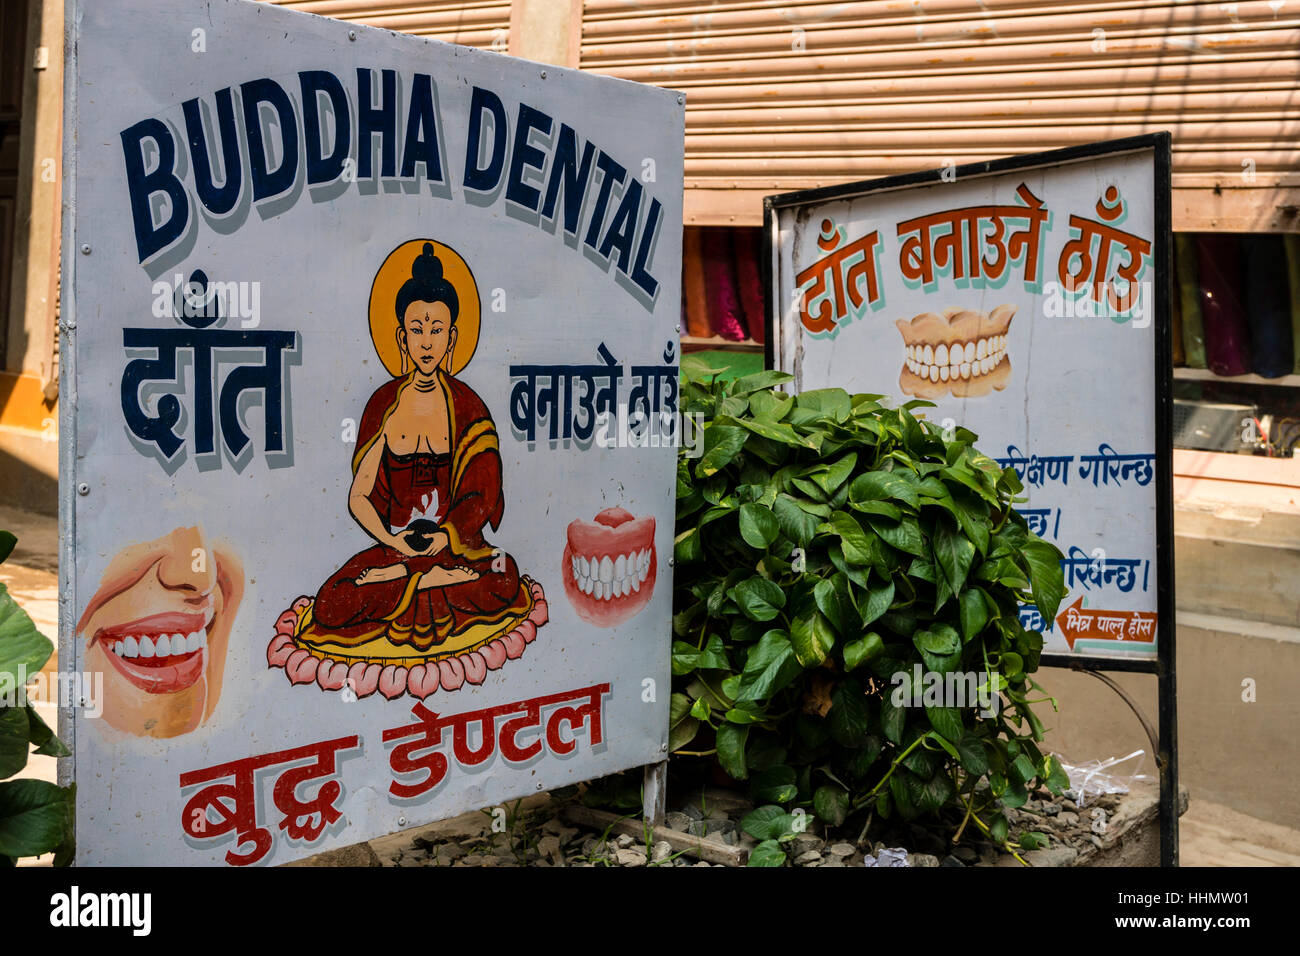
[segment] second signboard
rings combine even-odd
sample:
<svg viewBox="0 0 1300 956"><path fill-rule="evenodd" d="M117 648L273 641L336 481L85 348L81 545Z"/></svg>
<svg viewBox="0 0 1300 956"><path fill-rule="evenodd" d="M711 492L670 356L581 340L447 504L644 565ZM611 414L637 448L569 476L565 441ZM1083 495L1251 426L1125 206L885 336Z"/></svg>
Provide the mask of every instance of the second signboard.
<svg viewBox="0 0 1300 956"><path fill-rule="evenodd" d="M1159 136L769 198L766 222L774 290L769 347L774 367L795 374L798 389L834 386L934 405L923 412L945 428L965 427L978 435L981 450L1018 473L1029 499L1018 506L1033 531L1062 550L1068 597L1054 620L1044 620L1031 605L1022 610L1024 626L1044 632L1046 654L1155 660L1161 624L1168 624L1170 514L1167 457L1168 368L1166 273L1168 250L1168 136Z"/></svg>

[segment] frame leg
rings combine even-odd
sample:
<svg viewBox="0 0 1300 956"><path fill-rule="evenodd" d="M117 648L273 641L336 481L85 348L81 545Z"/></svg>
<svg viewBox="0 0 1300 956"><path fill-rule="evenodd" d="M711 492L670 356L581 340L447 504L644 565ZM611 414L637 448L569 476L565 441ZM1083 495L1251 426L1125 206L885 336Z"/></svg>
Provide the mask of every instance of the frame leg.
<svg viewBox="0 0 1300 956"><path fill-rule="evenodd" d="M663 761L644 766L643 799L643 813L645 820L653 826L663 825L666 805L666 784L667 762Z"/></svg>

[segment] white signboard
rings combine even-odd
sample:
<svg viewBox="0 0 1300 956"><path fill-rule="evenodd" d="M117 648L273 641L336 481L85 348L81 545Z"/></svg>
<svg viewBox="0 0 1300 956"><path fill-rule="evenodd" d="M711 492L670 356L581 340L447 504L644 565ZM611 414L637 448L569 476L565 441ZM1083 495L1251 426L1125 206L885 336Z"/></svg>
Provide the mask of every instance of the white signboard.
<svg viewBox="0 0 1300 956"><path fill-rule="evenodd" d="M775 295L774 367L793 373L800 389L838 386L854 392L883 393L898 402L924 399L937 407L917 410L946 428L965 427L979 435L978 448L1019 474L1029 500L1017 506L1032 530L1063 551L1067 597L1054 620L1044 620L1032 605L1021 609L1024 626L1045 632L1044 653L1155 659L1162 584L1157 542L1170 532L1157 493L1169 479L1158 428L1160 396L1169 393L1162 256L1167 256L1167 184L1162 194L1159 137L1133 141L904 178L775 197L768 201Z"/></svg>
<svg viewBox="0 0 1300 956"><path fill-rule="evenodd" d="M63 716L76 753L78 863L268 865L661 759L666 752L680 292L684 105L678 93L241 1L75 3L69 21L65 285L65 558L64 667L92 678L93 700Z"/></svg>

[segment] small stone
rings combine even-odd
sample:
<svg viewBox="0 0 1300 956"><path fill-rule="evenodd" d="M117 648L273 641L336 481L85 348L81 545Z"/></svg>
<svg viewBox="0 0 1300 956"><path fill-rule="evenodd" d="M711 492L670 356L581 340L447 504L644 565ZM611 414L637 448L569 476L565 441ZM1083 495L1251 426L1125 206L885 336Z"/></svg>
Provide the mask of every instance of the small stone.
<svg viewBox="0 0 1300 956"><path fill-rule="evenodd" d="M562 860L561 844L558 835L546 835L539 840L537 846L537 850L540 855L547 858L552 861Z"/></svg>
<svg viewBox="0 0 1300 956"><path fill-rule="evenodd" d="M1058 804L1049 802L1043 804L1042 811L1042 815L1050 817L1055 817L1060 813L1061 808Z"/></svg>
<svg viewBox="0 0 1300 956"><path fill-rule="evenodd" d="M680 832L688 832L688 828L692 818L686 814L678 811L674 811L665 814L665 825L670 829Z"/></svg>
<svg viewBox="0 0 1300 956"><path fill-rule="evenodd" d="M840 842L829 847L829 852L831 856L843 858L851 856L856 850L853 845L845 842Z"/></svg>
<svg viewBox="0 0 1300 956"><path fill-rule="evenodd" d="M823 860L820 866L827 867L845 867L844 858L832 856Z"/></svg>
<svg viewBox="0 0 1300 956"><path fill-rule="evenodd" d="M615 860L620 866L636 867L646 865L646 856L642 849L623 848L616 851L615 856Z"/></svg>
<svg viewBox="0 0 1300 956"><path fill-rule="evenodd" d="M1087 838L1093 845L1099 849L1103 848L1103 842L1100 836L1096 834L1089 834Z"/></svg>
<svg viewBox="0 0 1300 956"><path fill-rule="evenodd" d="M723 843L734 846L737 842L737 834L733 831L728 831L721 834L721 839Z"/></svg>
<svg viewBox="0 0 1300 956"><path fill-rule="evenodd" d="M1078 854L1074 849L1067 847L1055 847L1048 849L1039 849L1023 854L1025 861L1035 867L1067 867L1072 865L1077 858Z"/></svg>
<svg viewBox="0 0 1300 956"><path fill-rule="evenodd" d="M961 846L955 848L952 855L967 865L971 865L975 863L979 856L974 849L968 846Z"/></svg>
<svg viewBox="0 0 1300 956"><path fill-rule="evenodd" d="M794 858L793 862L797 866L806 866L822 860L822 854L815 850L810 850Z"/></svg>
<svg viewBox="0 0 1300 956"><path fill-rule="evenodd" d="M615 839L616 848L625 849L631 847L635 842L634 838L628 834L619 834Z"/></svg>
<svg viewBox="0 0 1300 956"><path fill-rule="evenodd" d="M590 838L585 840L582 846L581 853L584 856L590 856L595 852L599 841L595 838Z"/></svg>
<svg viewBox="0 0 1300 956"><path fill-rule="evenodd" d="M711 864L706 861L702 860L693 864L694 867L710 867Z"/></svg>
<svg viewBox="0 0 1300 956"><path fill-rule="evenodd" d="M946 867L950 868L955 867L964 867L965 863L954 855L950 854L942 859L939 864L940 867Z"/></svg>
<svg viewBox="0 0 1300 956"><path fill-rule="evenodd" d="M1066 810L1075 811L1079 810L1074 800L1070 799L1066 799L1063 801L1063 805Z"/></svg>
<svg viewBox="0 0 1300 956"><path fill-rule="evenodd" d="M702 819L692 819L689 824L686 831L689 835L702 837L706 835L708 823Z"/></svg>
<svg viewBox="0 0 1300 956"><path fill-rule="evenodd" d="M692 820L703 820L704 816L698 806L688 804L688 805L684 807L682 812Z"/></svg>
<svg viewBox="0 0 1300 956"><path fill-rule="evenodd" d="M1058 817L1058 824L1062 826L1072 827L1078 824L1079 820L1078 814L1074 812L1061 812Z"/></svg>
<svg viewBox="0 0 1300 956"><path fill-rule="evenodd" d="M921 853L919 854L910 854L908 858L909 865L913 867L937 867L941 864L938 857L931 854Z"/></svg>
<svg viewBox="0 0 1300 956"><path fill-rule="evenodd" d="M814 834L803 833L795 836L790 842L790 851L797 856L812 850L820 851L825 846L825 842Z"/></svg>
<svg viewBox="0 0 1300 956"><path fill-rule="evenodd" d="M671 844L666 841L658 841L653 846L651 852L651 860L655 863L662 863L670 858L673 852Z"/></svg>

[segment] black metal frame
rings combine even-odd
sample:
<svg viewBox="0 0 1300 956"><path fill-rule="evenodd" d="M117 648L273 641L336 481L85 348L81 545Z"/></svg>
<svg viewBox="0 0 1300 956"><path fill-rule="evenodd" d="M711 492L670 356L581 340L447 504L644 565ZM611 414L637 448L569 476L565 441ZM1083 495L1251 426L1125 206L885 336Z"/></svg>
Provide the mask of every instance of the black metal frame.
<svg viewBox="0 0 1300 956"><path fill-rule="evenodd" d="M1153 256L1157 294L1155 313L1155 367L1156 465L1154 483L1157 512L1156 546L1157 628L1157 654L1154 660L1047 654L1041 657L1042 665L1097 672L1110 671L1155 674L1158 680L1160 801L1161 865L1178 866L1178 801L1172 452L1172 417L1173 399L1170 296L1172 287L1171 134L1162 132L964 165L949 173L957 181L1044 166L1062 165L1092 158L1148 150L1153 152L1154 241ZM782 305L776 297L776 211L811 203L857 198L881 192L945 182L943 168L764 197L762 278L768 310L765 344L765 367L775 367L775 343L779 335Z"/></svg>

